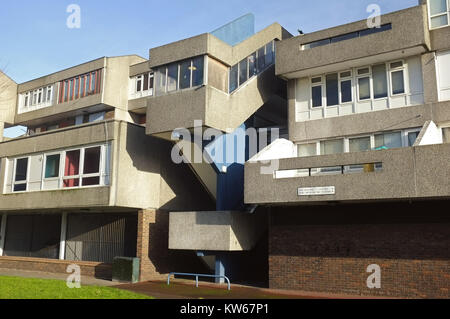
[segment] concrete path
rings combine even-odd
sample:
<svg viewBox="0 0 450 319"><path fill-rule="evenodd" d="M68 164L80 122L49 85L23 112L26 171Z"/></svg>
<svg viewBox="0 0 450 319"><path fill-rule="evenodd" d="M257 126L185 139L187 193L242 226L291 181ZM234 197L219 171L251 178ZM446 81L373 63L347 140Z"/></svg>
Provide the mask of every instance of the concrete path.
<svg viewBox="0 0 450 319"><path fill-rule="evenodd" d="M47 272L32 271L20 270L8 269L4 269L0 268L0 276L19 277L29 278L44 279L53 279L66 281L68 274L51 273ZM111 281L94 278L93 277L81 276L81 285L92 286L115 286L118 284Z"/></svg>

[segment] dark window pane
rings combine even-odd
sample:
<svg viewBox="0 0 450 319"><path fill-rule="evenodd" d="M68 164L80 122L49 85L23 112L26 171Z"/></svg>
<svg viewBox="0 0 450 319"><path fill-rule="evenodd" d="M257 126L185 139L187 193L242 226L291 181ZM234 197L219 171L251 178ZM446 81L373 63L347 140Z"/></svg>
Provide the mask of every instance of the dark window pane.
<svg viewBox="0 0 450 319"><path fill-rule="evenodd" d="M149 89L153 89L154 87L154 76L155 75L151 74L149 80Z"/></svg>
<svg viewBox="0 0 450 319"><path fill-rule="evenodd" d="M79 180L78 178L76 179L68 179L63 181L63 186L64 188L77 187L79 186Z"/></svg>
<svg viewBox="0 0 450 319"><path fill-rule="evenodd" d="M45 177L46 178L54 178L59 176L60 159L60 155L58 153L57 155L53 155L47 156L46 160Z"/></svg>
<svg viewBox="0 0 450 319"><path fill-rule="evenodd" d="M92 177L88 178L83 178L82 181L82 186L90 186L99 185L100 183L100 177Z"/></svg>
<svg viewBox="0 0 450 319"><path fill-rule="evenodd" d="M136 90L137 92L141 92L142 88L142 78L140 77L138 77L136 84Z"/></svg>
<svg viewBox="0 0 450 319"><path fill-rule="evenodd" d="M387 31L392 29L392 25L390 24L386 24L384 25L383 25L379 28L373 28L367 29L360 31L360 36L364 36L381 32Z"/></svg>
<svg viewBox="0 0 450 319"><path fill-rule="evenodd" d="M169 92L177 90L178 74L178 64L173 64L168 66L168 80L167 91Z"/></svg>
<svg viewBox="0 0 450 319"><path fill-rule="evenodd" d="M342 41L351 39L356 38L359 36L358 32L354 32L352 33L346 34L331 38L331 43L333 43Z"/></svg>
<svg viewBox="0 0 450 319"><path fill-rule="evenodd" d="M84 173L82 174L90 174L99 173L100 163L100 159L101 149L100 147L97 147L93 148L89 148L85 150L84 165Z"/></svg>
<svg viewBox="0 0 450 319"><path fill-rule="evenodd" d="M230 93L236 90L238 86L238 65L234 65L230 70Z"/></svg>
<svg viewBox="0 0 450 319"><path fill-rule="evenodd" d="M273 46L272 42L266 45L265 63L267 67L272 64L273 64L274 57L273 50Z"/></svg>
<svg viewBox="0 0 450 319"><path fill-rule="evenodd" d="M17 192L26 191L26 184L22 184L18 185L14 185L14 192Z"/></svg>
<svg viewBox="0 0 450 319"><path fill-rule="evenodd" d="M197 58L193 59L192 76L192 85L193 87L203 85L204 83L204 57L202 56Z"/></svg>
<svg viewBox="0 0 450 319"><path fill-rule="evenodd" d="M190 68L191 70L191 61L189 60L190 61L185 61L180 64L180 89L185 89L190 87L190 83L191 73Z"/></svg>
<svg viewBox="0 0 450 319"><path fill-rule="evenodd" d="M312 88L312 107L321 107L322 105L322 88L321 86L317 86Z"/></svg>
<svg viewBox="0 0 450 319"><path fill-rule="evenodd" d="M26 181L27 177L28 159L29 158L21 158L23 159L18 159L16 162L16 171L15 180L16 182L21 181Z"/></svg>
<svg viewBox="0 0 450 319"><path fill-rule="evenodd" d="M335 74L330 74L326 76L326 88L327 102L327 106L339 105L338 94L338 75L337 73Z"/></svg>
<svg viewBox="0 0 450 319"><path fill-rule="evenodd" d="M241 85L247 81L248 77L247 59L243 59L239 64L239 85Z"/></svg>
<svg viewBox="0 0 450 319"><path fill-rule="evenodd" d="M263 71L266 65L265 64L265 48L263 47L258 50L258 63L257 68L258 66L258 72L259 72Z"/></svg>
<svg viewBox="0 0 450 319"><path fill-rule="evenodd" d="M147 91L149 87L149 75L147 74L144 75L143 87L143 91Z"/></svg>
<svg viewBox="0 0 450 319"><path fill-rule="evenodd" d="M415 143L420 132L410 132L412 133L408 133L408 144L410 147L414 146Z"/></svg>
<svg viewBox="0 0 450 319"><path fill-rule="evenodd" d="M351 80L341 81L341 89L342 101L340 102L344 103L351 102L352 100L352 89Z"/></svg>

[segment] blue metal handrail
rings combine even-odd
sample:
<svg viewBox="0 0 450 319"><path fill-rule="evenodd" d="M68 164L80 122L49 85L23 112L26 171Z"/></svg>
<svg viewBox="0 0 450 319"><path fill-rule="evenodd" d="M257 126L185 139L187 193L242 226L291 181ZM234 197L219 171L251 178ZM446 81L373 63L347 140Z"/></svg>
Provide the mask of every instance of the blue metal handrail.
<svg viewBox="0 0 450 319"><path fill-rule="evenodd" d="M179 273L173 272L168 275L168 277L167 284L170 285L170 279L172 275L185 276L191 276L196 277L196 288L198 288L198 283L199 283L198 279L199 277L216 278L222 278L226 280L227 281L228 289L229 290L231 290L231 287L229 278L225 276L217 275L209 275L201 274L183 273Z"/></svg>

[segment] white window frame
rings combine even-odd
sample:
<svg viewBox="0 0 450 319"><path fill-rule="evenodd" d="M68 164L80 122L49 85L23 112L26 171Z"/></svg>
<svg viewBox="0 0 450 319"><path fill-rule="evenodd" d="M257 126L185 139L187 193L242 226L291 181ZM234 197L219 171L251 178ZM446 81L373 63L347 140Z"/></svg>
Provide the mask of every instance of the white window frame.
<svg viewBox="0 0 450 319"><path fill-rule="evenodd" d="M11 193L24 193L28 191L28 184L30 172L30 167L31 157L29 156L22 156L14 159L13 170L13 176L11 186ZM27 159L27 166L26 179L27 180L23 181L16 182L16 175L17 161L22 159ZM24 185L25 183L26 187L25 191L16 191L14 190L16 185Z"/></svg>
<svg viewBox="0 0 450 319"><path fill-rule="evenodd" d="M427 3L428 18L429 28L431 30L436 30L442 28L444 28L450 26L450 0L447 0L447 11L433 15L431 15L431 8L430 1L432 0L428 0ZM435 26L433 29L431 20L434 18L441 17L439 16L444 16L446 15L447 17L447 24L442 26L436 27Z"/></svg>
<svg viewBox="0 0 450 319"><path fill-rule="evenodd" d="M395 60L397 61L389 62L387 66L389 76L388 79L388 84L390 96L393 97L403 96L407 95L408 90L406 78L406 72L405 61L403 60ZM393 85L392 74L400 71L404 72L403 73L403 80L404 92L402 93L394 94L393 89ZM401 62L403 66L399 67L391 68L391 65L398 62Z"/></svg>
<svg viewBox="0 0 450 319"><path fill-rule="evenodd" d="M18 113L20 114L51 106L53 105L53 100L54 84L42 87L26 92L19 94L19 108ZM39 96L41 100L39 103Z"/></svg>
<svg viewBox="0 0 450 319"><path fill-rule="evenodd" d="M43 161L42 175L41 182L41 190L52 190L49 188L45 188L45 182L58 181L58 185L57 189L61 188L61 178L60 178L64 171L63 169L64 163L63 157L61 152L52 152L43 154L43 155L44 160ZM58 175L57 177L47 178L45 177L46 167L47 160L48 156L52 156L54 155L59 155L60 157L59 170Z"/></svg>
<svg viewBox="0 0 450 319"><path fill-rule="evenodd" d="M350 104L354 102L353 84L353 71L351 70L345 70L347 71L342 71L338 72L339 98L339 105L343 105ZM342 97L342 82L347 82L345 81L350 81L351 89L351 100L347 102L343 102ZM341 77L342 73L347 73L345 72L350 72L350 76L346 77Z"/></svg>
<svg viewBox="0 0 450 319"><path fill-rule="evenodd" d="M374 99L373 90L373 81L372 66L368 66L366 67L356 68L355 72L356 80L356 85L357 93L356 91L357 97L357 102L363 103L372 101ZM361 99L360 96L360 89L359 80L364 78L368 78L369 80L369 90L370 90L369 94L369 98L365 99ZM358 74L358 70L368 69L369 71L368 73L362 74Z"/></svg>
<svg viewBox="0 0 450 319"><path fill-rule="evenodd" d="M325 108L326 102L326 94L324 91L326 90L325 83L325 75L321 75L319 76L314 76L309 78L310 88L310 100L309 104L311 110L319 110ZM313 106L313 88L315 88L316 87L321 87L321 106ZM320 78L321 80L322 81L318 82L313 83L313 79L317 79Z"/></svg>

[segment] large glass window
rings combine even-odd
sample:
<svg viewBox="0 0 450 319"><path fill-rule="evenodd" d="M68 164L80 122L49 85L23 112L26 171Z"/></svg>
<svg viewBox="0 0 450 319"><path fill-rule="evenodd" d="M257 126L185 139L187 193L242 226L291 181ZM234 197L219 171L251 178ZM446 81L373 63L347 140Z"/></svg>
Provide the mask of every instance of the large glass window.
<svg viewBox="0 0 450 319"><path fill-rule="evenodd" d="M398 70L400 71L394 71L391 73L392 83L392 93L393 95L400 94L404 94L405 92L404 74L403 70Z"/></svg>
<svg viewBox="0 0 450 319"><path fill-rule="evenodd" d="M386 98L388 95L388 88L387 79L386 66L385 64L381 64L372 67L373 79L373 83L374 97L375 99L382 98Z"/></svg>
<svg viewBox="0 0 450 319"><path fill-rule="evenodd" d="M408 146L410 147L414 146L415 143L420 133L420 131L417 131L413 132L408 132L407 136L408 142Z"/></svg>
<svg viewBox="0 0 450 319"><path fill-rule="evenodd" d="M101 89L101 79L102 69L74 77L60 82L61 89L59 98L58 103L68 102L69 101L78 99L86 96L100 93ZM47 97L48 100L48 94Z"/></svg>
<svg viewBox="0 0 450 319"><path fill-rule="evenodd" d="M339 97L338 78L338 74L336 73L334 74L330 74L326 75L326 88L327 106L331 106L338 105L339 103Z"/></svg>
<svg viewBox="0 0 450 319"><path fill-rule="evenodd" d="M246 58L239 63L239 84L241 85L247 81L248 79L248 61Z"/></svg>
<svg viewBox="0 0 450 319"><path fill-rule="evenodd" d="M391 133L375 134L375 149L386 149L401 148L402 146L402 137L401 132L395 132Z"/></svg>
<svg viewBox="0 0 450 319"><path fill-rule="evenodd" d="M438 28L440 27L449 25L449 1L447 0L428 0L429 5L430 25L431 28Z"/></svg>
<svg viewBox="0 0 450 319"><path fill-rule="evenodd" d="M65 162L64 177L64 181L63 183L64 187L75 187L79 186L79 178L78 178L80 170L80 150L76 150L72 151L66 152Z"/></svg>
<svg viewBox="0 0 450 319"><path fill-rule="evenodd" d="M344 141L343 139L340 139L336 140L324 141L320 142L321 154L322 155L329 155L343 153L344 151Z"/></svg>
<svg viewBox="0 0 450 319"><path fill-rule="evenodd" d="M100 173L101 147L95 147L91 148L85 149L84 155L84 159L83 174L85 176L82 180L82 185L85 186L100 185Z"/></svg>
<svg viewBox="0 0 450 319"><path fill-rule="evenodd" d="M317 144L315 143L310 143L312 144L308 144L298 145L298 155L299 157L303 157L316 156L317 154Z"/></svg>
<svg viewBox="0 0 450 319"><path fill-rule="evenodd" d="M321 85L319 86L313 86L312 89L312 107L322 107L322 87Z"/></svg>
<svg viewBox="0 0 450 319"><path fill-rule="evenodd" d="M238 87L238 65L234 65L230 70L230 93L235 91Z"/></svg>
<svg viewBox="0 0 450 319"><path fill-rule="evenodd" d="M367 100L371 98L370 82L370 78L368 77L358 78L358 86L359 96L359 100Z"/></svg>
<svg viewBox="0 0 450 319"><path fill-rule="evenodd" d="M345 72L341 72L340 75L340 81L341 99L341 103L345 103L352 102L353 98L351 97L353 96L352 91L352 78L351 80L352 73L351 71L347 71Z"/></svg>
<svg viewBox="0 0 450 319"><path fill-rule="evenodd" d="M192 87L194 87L199 86L204 84L204 57L202 56L194 59L193 58L192 65Z"/></svg>
<svg viewBox="0 0 450 319"><path fill-rule="evenodd" d="M180 89L185 89L190 87L191 77L191 61L185 61L180 64Z"/></svg>
<svg viewBox="0 0 450 319"><path fill-rule="evenodd" d="M173 65L169 65L168 69L167 82L168 80L167 87L167 91L169 92L177 90L178 74L178 65L176 64L171 64Z"/></svg>
<svg viewBox="0 0 450 319"><path fill-rule="evenodd" d="M157 96L158 95L161 95L166 93L166 72L167 68L166 67L162 67L158 69L156 73L156 80L155 78L156 83L155 87Z"/></svg>
<svg viewBox="0 0 450 319"><path fill-rule="evenodd" d="M367 151L371 150L371 140L369 136L367 137L355 138L349 139L349 151L352 152L360 152Z"/></svg>

